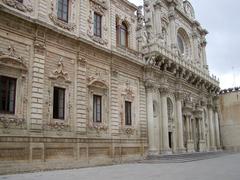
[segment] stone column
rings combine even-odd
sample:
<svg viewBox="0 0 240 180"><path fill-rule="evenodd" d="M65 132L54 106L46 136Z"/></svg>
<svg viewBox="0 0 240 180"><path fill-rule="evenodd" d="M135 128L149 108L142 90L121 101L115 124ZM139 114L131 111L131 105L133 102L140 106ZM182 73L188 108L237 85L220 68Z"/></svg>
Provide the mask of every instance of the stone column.
<svg viewBox="0 0 240 180"><path fill-rule="evenodd" d="M214 127L213 122L213 112L212 105L208 105L208 113L209 123L210 139L210 150L216 150L215 139Z"/></svg>
<svg viewBox="0 0 240 180"><path fill-rule="evenodd" d="M219 112L215 111L215 123L216 137L216 144L218 149L220 149L221 148L220 139L219 122L218 113Z"/></svg>
<svg viewBox="0 0 240 180"><path fill-rule="evenodd" d="M187 141L190 141L191 140L190 133L190 118L187 114L186 116L187 126Z"/></svg>
<svg viewBox="0 0 240 180"><path fill-rule="evenodd" d="M152 83L147 83L146 87L147 91L147 111L148 127L148 142L149 150L149 154L152 155L157 153L157 150L156 145L154 139L154 119L153 115L154 117L153 110L153 88L154 88Z"/></svg>
<svg viewBox="0 0 240 180"><path fill-rule="evenodd" d="M195 21L193 29L193 36L192 34L193 39L194 53L194 59L196 62L199 61L198 50L199 52L198 47L198 38L197 27L198 25ZM202 62L199 63L204 64Z"/></svg>
<svg viewBox="0 0 240 180"><path fill-rule="evenodd" d="M157 1L154 5L155 12L154 14L154 18L155 22L154 20L155 31L157 38L161 38L162 36L162 30L161 15L161 11L162 3L161 1Z"/></svg>
<svg viewBox="0 0 240 180"><path fill-rule="evenodd" d="M168 119L167 102L167 89L165 88L160 88L161 100L161 104L162 120L162 129L163 141L163 145L162 150L161 150L163 154L168 154L170 151L169 144L168 127Z"/></svg>
<svg viewBox="0 0 240 180"><path fill-rule="evenodd" d="M177 34L176 32L175 17L175 6L173 2L170 7L170 13L169 17L170 23L170 33L171 43L171 47L172 49L176 49L177 47L177 42L176 38Z"/></svg>
<svg viewBox="0 0 240 180"><path fill-rule="evenodd" d="M194 152L194 144L192 138L192 134L191 136L192 132L191 133L192 129L191 116L190 114L189 114L186 115L187 123L187 130L188 134L187 145L187 152Z"/></svg>
<svg viewBox="0 0 240 180"><path fill-rule="evenodd" d="M182 98L182 94L178 92L177 94L176 92L176 98L177 114L177 120L178 136L178 151L183 152L185 151L183 139L183 122L182 107L182 101L181 103Z"/></svg>

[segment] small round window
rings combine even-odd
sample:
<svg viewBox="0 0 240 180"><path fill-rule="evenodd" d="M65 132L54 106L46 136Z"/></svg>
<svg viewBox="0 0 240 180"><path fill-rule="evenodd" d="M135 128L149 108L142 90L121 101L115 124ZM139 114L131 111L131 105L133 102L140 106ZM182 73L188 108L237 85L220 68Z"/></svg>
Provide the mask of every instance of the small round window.
<svg viewBox="0 0 240 180"><path fill-rule="evenodd" d="M178 48L179 48L181 54L184 54L185 49L184 48L184 43L182 37L179 35L177 35Z"/></svg>

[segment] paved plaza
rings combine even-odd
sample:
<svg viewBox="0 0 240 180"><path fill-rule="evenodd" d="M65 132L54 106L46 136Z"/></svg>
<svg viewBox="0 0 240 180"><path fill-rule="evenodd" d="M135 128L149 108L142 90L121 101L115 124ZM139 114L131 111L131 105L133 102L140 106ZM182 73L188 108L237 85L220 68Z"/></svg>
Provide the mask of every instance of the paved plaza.
<svg viewBox="0 0 240 180"><path fill-rule="evenodd" d="M0 180L81 180L124 180L171 180L175 179L180 180L240 180L240 154L234 154L232 155L225 155L221 157L210 159L198 161L189 162L185 163L143 163L127 164L111 166L99 167L87 168L70 170L66 170L43 172L32 173L0 176Z"/></svg>

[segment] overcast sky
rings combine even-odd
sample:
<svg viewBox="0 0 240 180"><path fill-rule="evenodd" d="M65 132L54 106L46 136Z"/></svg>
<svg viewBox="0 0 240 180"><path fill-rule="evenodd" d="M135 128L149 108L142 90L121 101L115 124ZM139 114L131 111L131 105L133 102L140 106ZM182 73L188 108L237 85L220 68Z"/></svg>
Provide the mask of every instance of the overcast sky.
<svg viewBox="0 0 240 180"><path fill-rule="evenodd" d="M210 70L210 74L216 75L220 80L220 88L229 88L235 86L240 86L240 18L239 20L240 14L240 0L190 0L195 10L197 20L201 23L202 27L207 29L210 32L207 36L207 58ZM138 5L142 5L142 0L129 0Z"/></svg>

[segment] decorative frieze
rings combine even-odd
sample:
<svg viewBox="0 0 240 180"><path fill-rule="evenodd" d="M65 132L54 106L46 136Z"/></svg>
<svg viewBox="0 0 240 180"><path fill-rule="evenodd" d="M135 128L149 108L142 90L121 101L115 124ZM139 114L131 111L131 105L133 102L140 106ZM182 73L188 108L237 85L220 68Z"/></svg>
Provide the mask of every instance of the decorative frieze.
<svg viewBox="0 0 240 180"><path fill-rule="evenodd" d="M0 122L1 126L0 127L2 126L2 128L7 129L14 128L12 129L16 128L20 128L20 129L24 128L24 127L26 123L25 119L23 118L14 117L14 116L1 115L0 118Z"/></svg>

